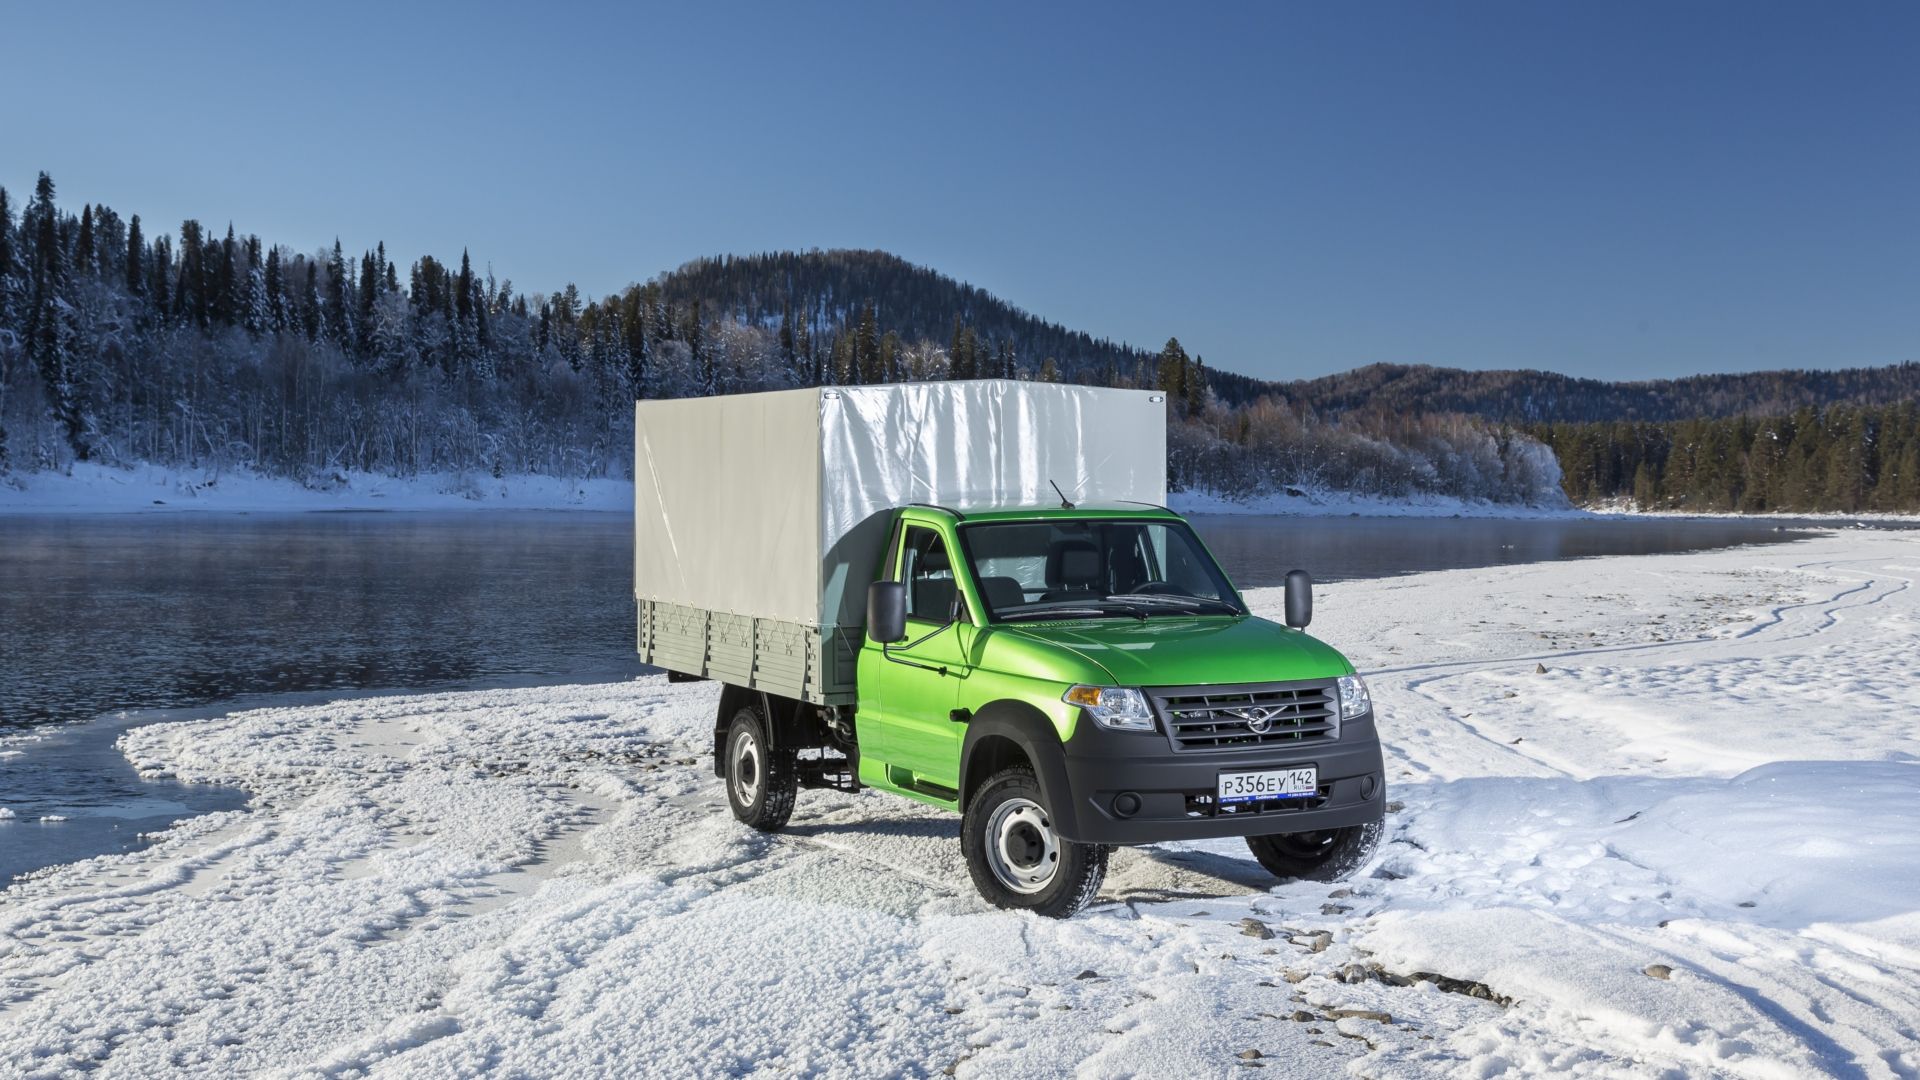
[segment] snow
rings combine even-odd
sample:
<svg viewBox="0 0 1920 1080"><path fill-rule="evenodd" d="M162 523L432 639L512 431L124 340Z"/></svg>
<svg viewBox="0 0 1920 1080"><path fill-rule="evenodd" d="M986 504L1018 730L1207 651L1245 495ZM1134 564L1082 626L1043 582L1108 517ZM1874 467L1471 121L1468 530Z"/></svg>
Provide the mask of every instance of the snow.
<svg viewBox="0 0 1920 1080"><path fill-rule="evenodd" d="M1344 491L1299 489L1299 495L1271 494L1243 498L1211 491L1193 490L1170 493L1168 507L1181 514L1239 514L1293 516L1520 518L1580 519L1593 516L1586 511L1568 506L1547 507L1436 495L1396 498Z"/></svg>
<svg viewBox="0 0 1920 1080"><path fill-rule="evenodd" d="M1586 506L1586 511L1595 515L1655 518L1750 520L1772 518L1830 523L1863 527L1875 524L1911 524L1920 519L1920 514L1893 512L1793 511L1748 512L1687 510L1683 509L1642 509L1631 498L1610 500Z"/></svg>
<svg viewBox="0 0 1920 1080"><path fill-rule="evenodd" d="M146 466L123 469L92 463L78 463L65 472L14 473L0 478L0 514L170 512L193 511L263 512L331 510L451 510L488 509L633 511L632 482L606 479L563 479L549 476L521 475L495 478L483 473L424 474L409 479L354 471L335 471L309 485L241 470L220 473Z"/></svg>
<svg viewBox="0 0 1920 1080"><path fill-rule="evenodd" d="M409 478L342 470L307 483L245 471L214 472L143 465L126 468L80 462L64 472L12 473L0 478L0 515L67 513L176 513L185 511L282 512L330 510L447 510L492 509L633 511L632 482L616 479L566 479L532 474L495 478L483 473L425 474ZM1435 496L1402 500L1318 489L1298 497L1280 495L1241 499L1210 492L1180 492L1169 496L1170 507L1185 514L1231 514L1517 518L1583 518L1591 515L1571 508L1541 508Z"/></svg>
<svg viewBox="0 0 1920 1080"><path fill-rule="evenodd" d="M1389 838L1374 861L1347 884L1272 883L1235 841L1117 851L1100 903L1073 921L1053 922L988 909L973 894L957 851L955 817L888 796L803 792L790 831L768 838L733 823L706 758L715 687L649 678L618 684L426 694L279 707L130 730L120 746L144 773L248 786L252 808L182 821L147 849L42 872L0 894L0 1062L17 1074L287 1071L326 1074L1021 1076L1916 1076L1920 1064L1920 692L1910 659L1920 647L1920 535L1858 531L1789 546L1455 571L1323 586L1315 629L1367 671L1389 745ZM1261 589L1249 600L1275 613L1281 594Z"/></svg>

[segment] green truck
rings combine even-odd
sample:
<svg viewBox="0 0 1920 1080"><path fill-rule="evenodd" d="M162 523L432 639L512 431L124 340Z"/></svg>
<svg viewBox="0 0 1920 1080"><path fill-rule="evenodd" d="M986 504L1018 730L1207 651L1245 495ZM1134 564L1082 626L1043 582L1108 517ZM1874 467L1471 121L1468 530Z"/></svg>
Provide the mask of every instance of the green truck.
<svg viewBox="0 0 1920 1080"><path fill-rule="evenodd" d="M1067 917L1095 897L1114 846L1241 836L1265 869L1282 878L1336 879L1366 862L1380 835L1385 796L1382 755L1366 685L1343 655L1303 632L1311 617L1311 580L1298 570L1286 577L1285 626L1255 617L1189 524L1165 508L1165 399L1152 392L988 380L806 390L636 404L636 592L640 658L675 677L722 683L712 734L715 772L739 821L772 832L788 823L799 788L877 789L961 814L960 841L976 889L994 905Z"/></svg>

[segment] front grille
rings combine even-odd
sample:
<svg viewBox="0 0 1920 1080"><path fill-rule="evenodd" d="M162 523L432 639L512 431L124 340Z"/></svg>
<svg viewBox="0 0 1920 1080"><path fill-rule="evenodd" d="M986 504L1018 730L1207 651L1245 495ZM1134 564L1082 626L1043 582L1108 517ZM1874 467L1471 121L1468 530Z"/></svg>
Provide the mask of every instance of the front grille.
<svg viewBox="0 0 1920 1080"><path fill-rule="evenodd" d="M1334 681L1150 690L1176 751L1196 751L1274 747L1328 741L1338 738L1338 699Z"/></svg>

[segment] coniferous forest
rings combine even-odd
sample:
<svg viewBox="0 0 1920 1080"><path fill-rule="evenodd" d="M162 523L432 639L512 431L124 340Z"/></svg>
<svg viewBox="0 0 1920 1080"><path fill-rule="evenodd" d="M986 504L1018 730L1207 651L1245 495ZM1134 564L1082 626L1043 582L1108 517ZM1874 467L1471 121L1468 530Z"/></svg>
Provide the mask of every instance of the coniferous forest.
<svg viewBox="0 0 1920 1080"><path fill-rule="evenodd" d="M1920 512L1920 410L1912 399L1893 405L1804 408L1784 416L1708 418L1656 423L1592 423L1541 425L1531 432L1553 448L1563 469L1565 491L1578 504L1625 502L1642 509L1708 512Z"/></svg>
<svg viewBox="0 0 1920 1080"><path fill-rule="evenodd" d="M327 487L348 471L394 475L628 477L633 399L908 380L1001 377L1162 389L1168 395L1170 484L1242 497L1293 491L1453 497L1539 506L1644 495L1655 505L1697 509L1920 509L1912 484L1913 409L1879 404L1912 398L1920 367L1719 377L1668 384L1605 384L1540 373L1490 373L1379 366L1311 382L1271 383L1216 369L1172 339L1151 351L1069 330L1030 315L979 289L879 252L822 251L704 259L599 299L570 284L550 293L522 291L468 256L397 263L384 245L305 252L192 220L164 228L99 204L63 209L45 173L22 206L0 188L0 475L66 468L78 461L222 472L244 469ZM1785 419L1673 421L1632 404L1678 397L1701 410L1801 409ZM1599 415L1647 417L1641 424L1584 423ZM1783 443L1756 465L1762 430Z"/></svg>

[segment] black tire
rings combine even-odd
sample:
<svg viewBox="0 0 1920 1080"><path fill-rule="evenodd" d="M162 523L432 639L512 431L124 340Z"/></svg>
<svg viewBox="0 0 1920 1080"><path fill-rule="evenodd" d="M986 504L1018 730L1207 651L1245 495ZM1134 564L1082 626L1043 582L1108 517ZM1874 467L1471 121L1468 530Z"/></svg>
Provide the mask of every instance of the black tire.
<svg viewBox="0 0 1920 1080"><path fill-rule="evenodd" d="M1246 837L1247 846L1262 866L1278 878L1318 881L1336 881L1344 878L1365 864L1372 856L1384 831L1382 820L1376 820L1358 825L1314 832Z"/></svg>
<svg viewBox="0 0 1920 1080"><path fill-rule="evenodd" d="M999 908L1030 911L1051 918L1067 918L1084 908L1097 894L1107 869L1110 847L1067 841L1052 832L1051 817L1032 769L1016 765L994 775L979 787L965 809L961 831L962 849L974 884L982 897ZM995 832L1002 832L1010 845L998 853Z"/></svg>
<svg viewBox="0 0 1920 1080"><path fill-rule="evenodd" d="M731 721L723 747L723 771L729 803L735 818L760 831L775 832L786 825L793 811L798 788L798 779L794 751L773 749L768 744L766 724L757 706L748 704L737 711Z"/></svg>

